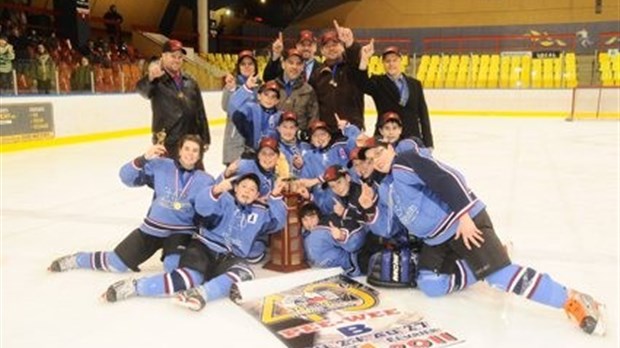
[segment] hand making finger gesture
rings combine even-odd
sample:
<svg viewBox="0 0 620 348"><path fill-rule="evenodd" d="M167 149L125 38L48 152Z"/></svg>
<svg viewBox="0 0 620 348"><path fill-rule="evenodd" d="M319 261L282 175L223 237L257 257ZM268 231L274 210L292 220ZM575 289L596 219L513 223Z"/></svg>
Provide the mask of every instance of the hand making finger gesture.
<svg viewBox="0 0 620 348"><path fill-rule="evenodd" d="M368 208L372 207L375 200L375 193L372 187L366 183L362 183L361 188L361 193L359 197L359 203L361 207L365 209L370 209Z"/></svg>
<svg viewBox="0 0 620 348"><path fill-rule="evenodd" d="M363 46L361 49L361 60L363 60L368 61L375 51L374 48L374 38L372 38L368 44Z"/></svg>
<svg viewBox="0 0 620 348"><path fill-rule="evenodd" d="M148 75L149 81L153 81L153 80L162 76L165 74L165 70L163 68L161 60L156 60L152 62L151 62L148 67Z"/></svg>
<svg viewBox="0 0 620 348"><path fill-rule="evenodd" d="M345 232L334 225L330 220L329 225L330 232L333 238L338 241L341 241L345 240L346 236Z"/></svg>
<svg viewBox="0 0 620 348"><path fill-rule="evenodd" d="M347 48L351 46L354 42L354 38L353 33L351 29L347 27L342 27L338 24L337 20L334 20L333 23L338 35L339 40L342 41Z"/></svg>
<svg viewBox="0 0 620 348"><path fill-rule="evenodd" d="M278 178L274 183L274 186L271 193L272 193L273 196L277 196L281 195L284 189L287 185L287 184L282 178Z"/></svg>
<svg viewBox="0 0 620 348"><path fill-rule="evenodd" d="M227 73L224 78L224 84L225 82L224 89L231 91L232 91L236 88L236 84L235 79L233 75L229 73Z"/></svg>
<svg viewBox="0 0 620 348"><path fill-rule="evenodd" d="M213 186L212 191L213 195L218 195L224 192L230 191L233 187L233 182L239 177L237 176L232 176L234 177L227 178L218 183Z"/></svg>
<svg viewBox="0 0 620 348"><path fill-rule="evenodd" d="M246 82L246 87L249 89L253 89L257 87L258 85L258 81L259 79L258 74L256 74L249 77L248 78Z"/></svg>
<svg viewBox="0 0 620 348"><path fill-rule="evenodd" d="M337 113L334 113L334 116L336 120L337 126L341 131L349 124L349 121L345 119L341 119Z"/></svg>

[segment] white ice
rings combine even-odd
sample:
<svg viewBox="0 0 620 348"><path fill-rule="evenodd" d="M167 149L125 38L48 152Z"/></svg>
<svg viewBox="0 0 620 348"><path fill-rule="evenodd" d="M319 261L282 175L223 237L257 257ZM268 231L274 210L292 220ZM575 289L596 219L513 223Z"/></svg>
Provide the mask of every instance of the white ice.
<svg viewBox="0 0 620 348"><path fill-rule="evenodd" d="M443 327L457 333L467 341L461 347L618 347L619 237L619 122L568 122L555 118L433 117L433 125L436 145L435 156L463 170L471 187L486 203L500 238L513 244L512 260L548 273L559 282L588 293L606 305L608 332L606 337L592 337L581 332L568 320L563 312L497 291L484 284L478 284L462 292L433 300L414 290L381 291L407 308L420 311ZM149 137L141 136L114 140L2 154L1 233L2 348L69 347L115 348L120 347L284 347L276 338L229 300L210 302L202 312L194 313L174 305L167 299L139 298L113 304L99 302L99 296L113 281L137 274L111 274L89 271L75 271L59 274L47 273L46 268L55 257L78 251L110 250L141 222L150 202L151 192L145 188L131 189L123 186L118 178L119 167L148 148ZM215 127L213 145L206 158L207 168L213 175L220 172L222 127ZM158 272L161 266L155 257L145 264L141 276ZM277 277L276 273L259 270L259 277Z"/></svg>

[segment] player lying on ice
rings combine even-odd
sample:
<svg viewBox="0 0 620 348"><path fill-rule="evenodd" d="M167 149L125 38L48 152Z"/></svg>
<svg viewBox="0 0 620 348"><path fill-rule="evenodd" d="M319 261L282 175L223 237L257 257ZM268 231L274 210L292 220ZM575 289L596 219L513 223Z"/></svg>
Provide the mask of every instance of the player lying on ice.
<svg viewBox="0 0 620 348"><path fill-rule="evenodd" d="M226 179L215 185L205 188L198 196L195 203L197 213L203 217L200 223L200 233L195 235L181 256L178 268L170 272L137 279L125 279L111 285L103 295L103 299L111 303L135 296L154 297L169 296L180 291L177 302L193 310L201 310L208 301L228 296L232 285L237 282L250 280L254 278L253 272L243 259L247 257L255 240L265 234L278 231L284 227L286 216L286 207L281 196L281 192L285 185L281 180L277 180L266 204L259 203L260 181L256 174L251 173L240 176Z"/></svg>
<svg viewBox="0 0 620 348"><path fill-rule="evenodd" d="M203 143L198 135L185 135L179 142L179 160L162 157L167 153L163 145L154 145L143 155L125 164L120 170L120 178L125 185L132 187L151 186L154 190L153 201L141 226L132 232L111 251L81 252L61 257L53 261L47 269L52 272L62 272L73 269L89 269L112 272L139 271L139 266L153 255L157 250L162 249L162 258L165 271L171 271L178 267L180 253L190 241L192 235L197 229L194 222L195 211L193 202L200 191L214 182L213 177L201 170L196 170L196 164L201 163L203 154Z"/></svg>
<svg viewBox="0 0 620 348"><path fill-rule="evenodd" d="M532 268L512 263L495 232L484 204L467 186L461 173L432 158L425 157L414 151L397 153L392 145L371 139L365 143L364 157L371 161L375 170L384 174L383 180L391 181L389 191L394 213L409 232L424 242L419 258L417 285L425 294L435 297L463 289L480 280L484 280L494 287L558 309L562 307L584 332L591 334L604 334L605 328L599 303L590 296L568 288L552 279L549 275L537 271Z"/></svg>

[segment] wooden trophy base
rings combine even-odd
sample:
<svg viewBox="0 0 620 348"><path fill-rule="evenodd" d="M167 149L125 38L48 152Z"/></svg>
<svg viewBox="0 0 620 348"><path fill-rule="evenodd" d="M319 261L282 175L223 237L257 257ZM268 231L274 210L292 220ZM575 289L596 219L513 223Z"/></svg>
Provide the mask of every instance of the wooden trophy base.
<svg viewBox="0 0 620 348"><path fill-rule="evenodd" d="M309 265L305 262L303 240L300 221L298 215L300 196L289 189L284 193L284 197L287 207L287 221L282 232L270 235L270 259L262 268L279 272L287 273L309 268Z"/></svg>

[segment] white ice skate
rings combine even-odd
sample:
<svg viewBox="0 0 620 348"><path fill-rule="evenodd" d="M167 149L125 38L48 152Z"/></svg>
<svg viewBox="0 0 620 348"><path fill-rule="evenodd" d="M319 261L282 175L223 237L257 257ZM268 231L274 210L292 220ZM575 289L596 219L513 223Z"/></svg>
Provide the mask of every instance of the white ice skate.
<svg viewBox="0 0 620 348"><path fill-rule="evenodd" d="M133 279L125 279L120 281L116 282L109 286L105 293L102 295L102 299L107 302L115 302L123 300L137 295L136 286L136 281Z"/></svg>
<svg viewBox="0 0 620 348"><path fill-rule="evenodd" d="M77 259L77 254L73 254L69 255L66 255L55 260L51 264L47 269L51 272L62 272L78 268Z"/></svg>

